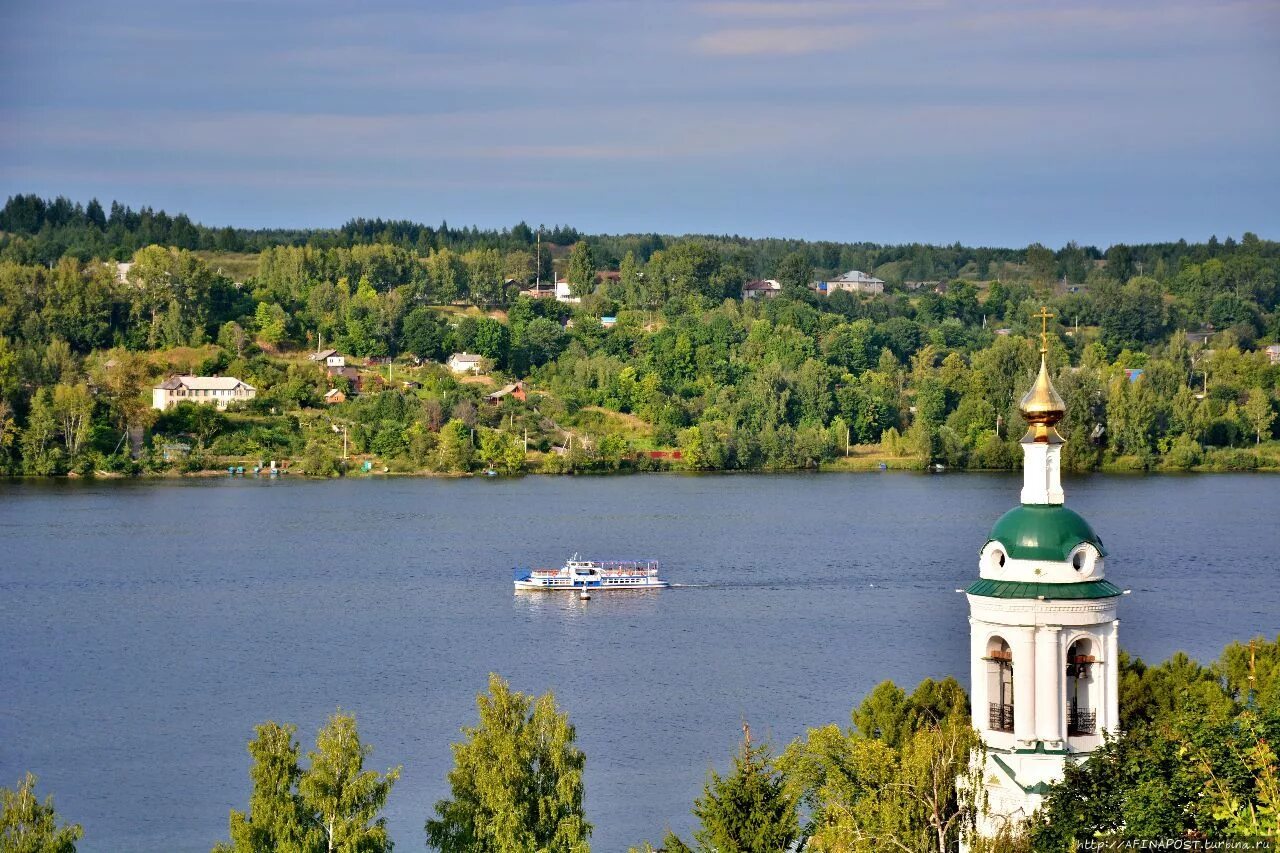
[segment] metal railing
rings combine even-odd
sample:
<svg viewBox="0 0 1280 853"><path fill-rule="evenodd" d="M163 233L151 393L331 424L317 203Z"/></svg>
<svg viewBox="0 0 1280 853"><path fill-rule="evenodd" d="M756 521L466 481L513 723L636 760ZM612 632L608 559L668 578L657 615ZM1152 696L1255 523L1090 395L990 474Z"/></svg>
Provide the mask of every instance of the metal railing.
<svg viewBox="0 0 1280 853"><path fill-rule="evenodd" d="M1090 735L1096 732L1096 711L1072 708L1068 715L1068 735Z"/></svg>
<svg viewBox="0 0 1280 853"><path fill-rule="evenodd" d="M989 703L989 728L994 731L1010 732L1014 731L1014 712L1012 704Z"/></svg>

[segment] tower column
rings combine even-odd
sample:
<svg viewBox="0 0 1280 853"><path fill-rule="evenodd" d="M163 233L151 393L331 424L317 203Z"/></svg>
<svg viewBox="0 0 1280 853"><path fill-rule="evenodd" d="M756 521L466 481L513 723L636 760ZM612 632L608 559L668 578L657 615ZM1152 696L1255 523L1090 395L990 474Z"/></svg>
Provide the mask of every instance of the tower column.
<svg viewBox="0 0 1280 853"><path fill-rule="evenodd" d="M984 659L986 655L985 641L971 617L969 621L971 633L971 712L973 728L978 731L984 731L989 728L988 702L990 703L987 674L988 662Z"/></svg>
<svg viewBox="0 0 1280 853"><path fill-rule="evenodd" d="M1061 662L1061 626L1039 626L1035 636L1036 665L1036 732L1038 739L1046 741L1061 741L1063 737L1063 724L1064 712L1059 700L1062 694L1065 664Z"/></svg>
<svg viewBox="0 0 1280 853"><path fill-rule="evenodd" d="M1021 444L1024 455L1024 483L1020 496L1021 504L1062 505L1065 499L1061 483L1060 460L1062 444L1047 441L1041 442L1025 438ZM1056 432L1052 437L1056 439Z"/></svg>
<svg viewBox="0 0 1280 853"><path fill-rule="evenodd" d="M1036 691L1035 638L1035 629L1031 627L1018 628L1012 637L1014 692L1014 734L1017 739L1028 741L1036 739L1035 720Z"/></svg>
<svg viewBox="0 0 1280 853"><path fill-rule="evenodd" d="M1099 730L1104 728L1115 733L1119 730L1118 697L1118 632L1119 620L1113 620L1105 637L1105 659L1103 663L1104 679L1103 720L1099 722Z"/></svg>

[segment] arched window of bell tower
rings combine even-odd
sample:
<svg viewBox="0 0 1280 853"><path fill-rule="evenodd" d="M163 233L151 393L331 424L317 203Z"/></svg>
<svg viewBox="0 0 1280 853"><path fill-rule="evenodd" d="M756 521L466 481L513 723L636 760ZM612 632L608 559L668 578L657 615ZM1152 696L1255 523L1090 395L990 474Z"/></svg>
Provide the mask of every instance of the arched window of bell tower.
<svg viewBox="0 0 1280 853"><path fill-rule="evenodd" d="M1014 725L1013 655L1010 646L1002 637L994 636L988 640L986 659L988 666L988 682L989 718L988 727L990 731L1013 732Z"/></svg>
<svg viewBox="0 0 1280 853"><path fill-rule="evenodd" d="M1097 731L1097 711L1095 698L1098 694L1097 679L1100 675L1100 668L1096 661L1094 640L1082 638L1073 642L1068 649L1066 662L1067 728L1069 736L1094 735Z"/></svg>

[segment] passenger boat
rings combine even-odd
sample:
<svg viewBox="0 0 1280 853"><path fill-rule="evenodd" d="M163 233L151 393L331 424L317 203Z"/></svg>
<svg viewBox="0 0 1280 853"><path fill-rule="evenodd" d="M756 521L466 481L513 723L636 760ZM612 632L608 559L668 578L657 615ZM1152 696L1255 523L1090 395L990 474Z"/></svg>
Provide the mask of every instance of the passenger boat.
<svg viewBox="0 0 1280 853"><path fill-rule="evenodd" d="M514 568L513 573L515 590L566 590L570 591L660 589L670 587L669 583L660 577L658 560L582 560L576 554L559 569L543 568Z"/></svg>

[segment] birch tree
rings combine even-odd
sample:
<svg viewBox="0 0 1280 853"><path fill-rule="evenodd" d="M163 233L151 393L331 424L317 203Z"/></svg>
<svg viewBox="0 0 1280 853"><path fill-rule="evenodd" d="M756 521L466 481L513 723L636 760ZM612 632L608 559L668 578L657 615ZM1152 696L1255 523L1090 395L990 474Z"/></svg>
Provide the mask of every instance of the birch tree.
<svg viewBox="0 0 1280 853"><path fill-rule="evenodd" d="M57 826L58 819L51 796L40 802L34 792L36 777L28 772L15 789L0 788L0 853L75 853L75 844L83 835L83 828L77 824Z"/></svg>
<svg viewBox="0 0 1280 853"><path fill-rule="evenodd" d="M591 825L584 819L582 774L586 756L575 745L576 733L566 714L560 711L551 692L536 698L511 690L506 681L491 673L488 692L477 696L479 724L463 728L464 740L453 745L455 765L448 775L452 796L435 804L436 817L426 821L427 846L445 853L509 853L513 851L544 851L558 853L587 853Z"/></svg>
<svg viewBox="0 0 1280 853"><path fill-rule="evenodd" d="M354 716L339 712L335 713L317 735L316 749L308 753L312 766L301 775L298 787L303 805L315 815L323 834L326 853L390 853L392 843L386 832L385 819L379 815L400 772L399 767L388 770L385 776L364 768L364 761L372 749L360 741Z"/></svg>

